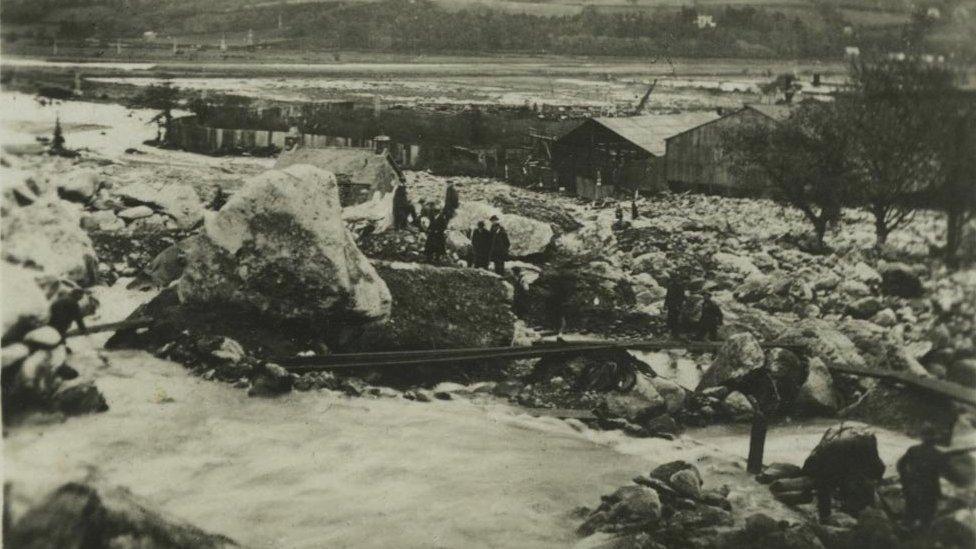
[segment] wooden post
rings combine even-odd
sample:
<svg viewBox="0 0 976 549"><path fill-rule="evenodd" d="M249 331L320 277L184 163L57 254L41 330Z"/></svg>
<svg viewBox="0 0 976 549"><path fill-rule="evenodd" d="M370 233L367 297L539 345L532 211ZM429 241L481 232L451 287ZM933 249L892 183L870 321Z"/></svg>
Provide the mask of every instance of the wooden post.
<svg viewBox="0 0 976 549"><path fill-rule="evenodd" d="M767 420L765 415L759 407L759 403L753 398L747 397L753 407L753 419L750 433L749 450L747 462L747 472L751 474L758 474L762 471L764 448L768 425Z"/></svg>

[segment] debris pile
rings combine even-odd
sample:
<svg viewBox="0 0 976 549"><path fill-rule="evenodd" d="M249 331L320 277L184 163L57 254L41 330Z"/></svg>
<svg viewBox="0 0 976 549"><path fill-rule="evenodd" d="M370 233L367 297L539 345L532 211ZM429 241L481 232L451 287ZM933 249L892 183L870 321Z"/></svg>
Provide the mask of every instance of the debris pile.
<svg viewBox="0 0 976 549"><path fill-rule="evenodd" d="M611 494L602 497L600 506L589 513L577 532L584 537L599 532L615 535L615 546L656 547L714 547L721 531L726 530L734 524L728 488L704 489L702 475L695 466L684 461L673 461L658 466L648 474L634 478L633 483L622 487Z"/></svg>
<svg viewBox="0 0 976 549"><path fill-rule="evenodd" d="M88 483L67 483L54 490L42 501L26 510L13 521L12 528L4 533L5 540L12 546L30 548L53 547L149 547L166 548L193 547L211 549L238 547L237 543L224 536L207 532L197 527L161 513L123 487L101 487Z"/></svg>

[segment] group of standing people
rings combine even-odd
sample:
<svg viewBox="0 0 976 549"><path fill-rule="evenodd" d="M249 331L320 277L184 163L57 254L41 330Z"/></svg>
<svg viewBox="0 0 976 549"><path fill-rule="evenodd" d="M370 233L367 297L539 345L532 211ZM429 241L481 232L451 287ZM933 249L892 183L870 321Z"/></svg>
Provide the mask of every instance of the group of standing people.
<svg viewBox="0 0 976 549"><path fill-rule="evenodd" d="M499 275L505 275L505 263L509 258L511 243L507 232L501 224L498 216L493 215L489 220L491 227L487 229L484 221L479 221L471 236L471 265L476 268L491 269Z"/></svg>
<svg viewBox="0 0 976 549"><path fill-rule="evenodd" d="M671 336L677 338L681 336L683 326L681 324L682 310L687 299L685 284L679 276L673 275L669 281L665 298L666 320L666 325ZM704 292L700 318L696 326L697 338L701 340L718 340L718 328L723 324L724 316L722 311L718 304L713 301L710 293Z"/></svg>
<svg viewBox="0 0 976 549"><path fill-rule="evenodd" d="M450 222L455 216L460 205L459 195L452 181L447 183L443 207L438 209L434 201L422 201L419 214L407 195L406 187L402 185L395 187L393 197L393 226L395 230L406 230L411 223L426 234L425 257L428 262L440 261L447 254L447 230ZM507 232L501 224L499 217L494 215L489 219L490 229L484 221L479 221L471 236L471 256L470 265L476 268L490 269L502 276L505 272L505 264L509 257L511 243Z"/></svg>

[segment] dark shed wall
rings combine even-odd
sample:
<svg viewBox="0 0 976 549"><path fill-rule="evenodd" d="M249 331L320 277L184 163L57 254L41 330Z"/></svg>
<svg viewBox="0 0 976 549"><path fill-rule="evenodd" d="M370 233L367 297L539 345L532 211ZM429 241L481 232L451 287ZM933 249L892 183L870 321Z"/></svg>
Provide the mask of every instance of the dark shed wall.
<svg viewBox="0 0 976 549"><path fill-rule="evenodd" d="M723 192L734 192L737 184L730 171L730 165L722 150L722 133L728 129L746 123L775 123L773 120L751 109L743 109L715 121L674 136L666 140L666 176L668 184L683 189L696 189Z"/></svg>
<svg viewBox="0 0 976 549"><path fill-rule="evenodd" d="M580 196L591 199L603 198L619 192L631 192L636 189L647 191L663 188L666 172L664 163L658 158L593 120L588 120L555 142L553 149L553 164L560 186L572 189Z"/></svg>

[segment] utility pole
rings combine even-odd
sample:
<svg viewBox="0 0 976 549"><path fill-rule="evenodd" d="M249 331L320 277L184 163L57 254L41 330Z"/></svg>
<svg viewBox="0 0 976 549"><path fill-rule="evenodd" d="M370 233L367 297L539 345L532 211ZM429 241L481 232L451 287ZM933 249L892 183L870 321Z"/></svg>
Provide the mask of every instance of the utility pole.
<svg viewBox="0 0 976 549"><path fill-rule="evenodd" d="M228 48L227 44L226 37L225 35L222 35L219 48L221 52L226 52Z"/></svg>
<svg viewBox="0 0 976 549"><path fill-rule="evenodd" d="M122 49L122 43L120 37L116 42L116 54L121 57Z"/></svg>
<svg viewBox="0 0 976 549"><path fill-rule="evenodd" d="M174 57L178 52L178 43L177 38L174 37L172 41L173 53Z"/></svg>

